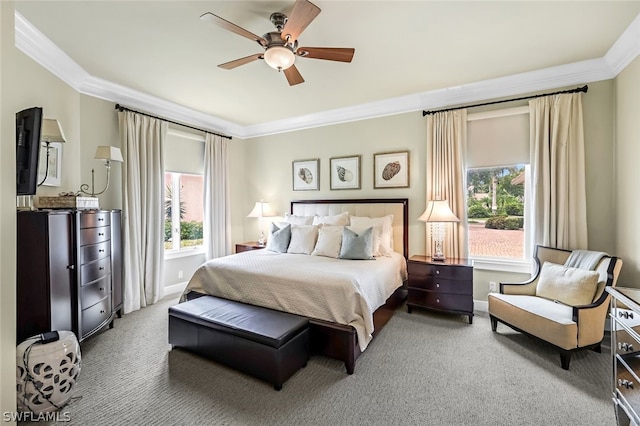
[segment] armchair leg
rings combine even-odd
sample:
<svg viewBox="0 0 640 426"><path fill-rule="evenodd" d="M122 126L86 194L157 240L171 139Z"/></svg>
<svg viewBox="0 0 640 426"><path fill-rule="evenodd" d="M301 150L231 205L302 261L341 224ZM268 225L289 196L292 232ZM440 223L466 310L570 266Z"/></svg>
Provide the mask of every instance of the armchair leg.
<svg viewBox="0 0 640 426"><path fill-rule="evenodd" d="M560 352L561 362L562 369L569 370L569 366L571 357L571 352L569 351L562 351Z"/></svg>
<svg viewBox="0 0 640 426"><path fill-rule="evenodd" d="M494 316L490 315L491 327L493 332L496 332L497 328L497 320Z"/></svg>
<svg viewBox="0 0 640 426"><path fill-rule="evenodd" d="M601 343L598 343L596 346L592 347L592 349L593 351L598 353L602 353Z"/></svg>

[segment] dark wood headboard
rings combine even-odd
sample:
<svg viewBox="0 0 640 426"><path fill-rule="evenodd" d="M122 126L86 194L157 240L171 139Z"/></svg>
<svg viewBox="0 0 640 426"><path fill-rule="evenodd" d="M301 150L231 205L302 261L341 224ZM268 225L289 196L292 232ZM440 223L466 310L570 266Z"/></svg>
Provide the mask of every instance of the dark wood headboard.
<svg viewBox="0 0 640 426"><path fill-rule="evenodd" d="M359 216L381 217L390 214L394 214L393 229L394 227L394 246L397 252L399 244L402 248L402 253L406 259L409 253L408 242L408 198L373 198L371 199L332 199L310 200L297 200L291 201L290 213L303 216L320 215L330 215L337 214L347 211L352 215ZM399 233L402 238L397 238Z"/></svg>

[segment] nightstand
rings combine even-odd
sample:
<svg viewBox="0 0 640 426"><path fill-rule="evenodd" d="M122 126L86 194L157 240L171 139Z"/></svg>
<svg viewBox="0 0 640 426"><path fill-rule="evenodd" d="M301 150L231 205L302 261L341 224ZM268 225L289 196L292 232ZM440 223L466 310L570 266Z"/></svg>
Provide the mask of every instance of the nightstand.
<svg viewBox="0 0 640 426"><path fill-rule="evenodd" d="M449 313L468 315L469 323L472 324L473 318L473 268L471 262L465 259L447 259L443 261L432 261L431 257L417 255L410 257L407 263L408 273L408 288L407 309L410 314L414 307Z"/></svg>
<svg viewBox="0 0 640 426"><path fill-rule="evenodd" d="M267 246L265 245L258 245L258 243L254 241L250 242L238 243L235 246L235 252L238 253L246 251L263 249Z"/></svg>

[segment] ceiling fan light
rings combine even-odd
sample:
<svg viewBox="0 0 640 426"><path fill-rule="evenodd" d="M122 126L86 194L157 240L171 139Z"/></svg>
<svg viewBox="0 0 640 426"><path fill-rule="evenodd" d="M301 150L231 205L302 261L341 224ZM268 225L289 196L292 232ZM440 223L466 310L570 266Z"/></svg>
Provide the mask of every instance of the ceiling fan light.
<svg viewBox="0 0 640 426"><path fill-rule="evenodd" d="M295 55L292 50L286 47L282 46L272 46L265 51L264 55L264 59L267 64L271 67L277 70L284 70L290 67L294 64L295 60Z"/></svg>

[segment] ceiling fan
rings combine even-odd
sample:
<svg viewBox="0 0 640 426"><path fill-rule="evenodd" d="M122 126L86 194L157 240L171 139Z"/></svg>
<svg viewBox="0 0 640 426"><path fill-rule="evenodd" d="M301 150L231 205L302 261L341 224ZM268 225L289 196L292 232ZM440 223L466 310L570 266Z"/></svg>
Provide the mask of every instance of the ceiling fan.
<svg viewBox="0 0 640 426"><path fill-rule="evenodd" d="M309 58L346 62L351 62L355 52L355 48L303 47L298 47L298 38L303 31L320 13L321 9L307 0L296 0L289 17L282 13L277 12L270 15L270 20L275 26L277 30L265 34L261 37L230 22L214 14L207 12L200 17L201 20L208 21L234 33L257 42L266 51L217 65L224 69L232 69L259 59L264 59L269 66L279 71L283 71L290 86L305 82L294 63L297 56Z"/></svg>

